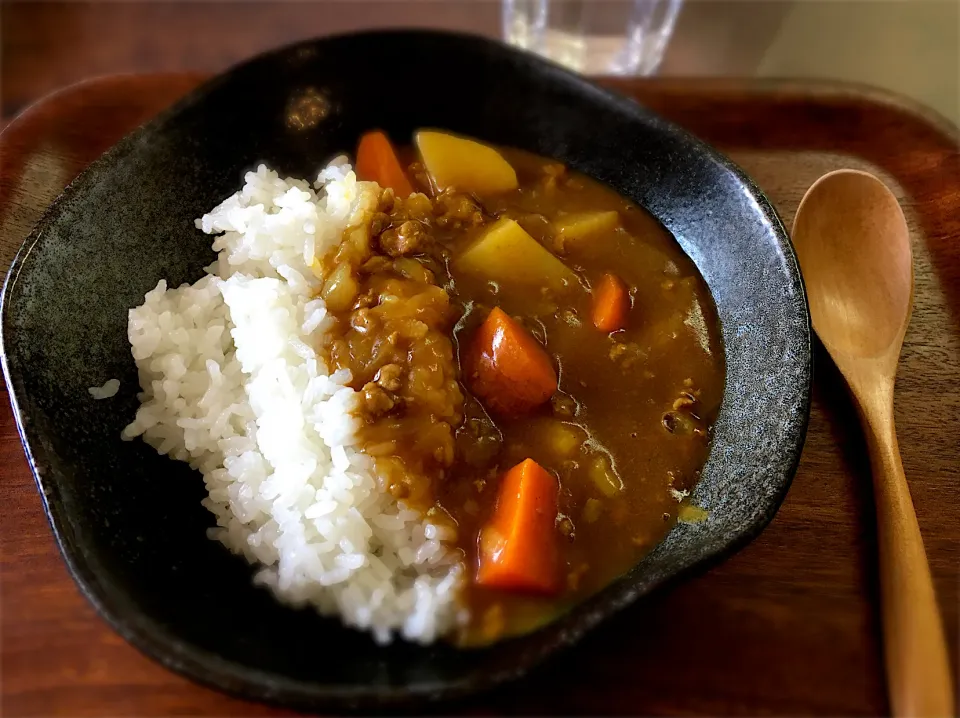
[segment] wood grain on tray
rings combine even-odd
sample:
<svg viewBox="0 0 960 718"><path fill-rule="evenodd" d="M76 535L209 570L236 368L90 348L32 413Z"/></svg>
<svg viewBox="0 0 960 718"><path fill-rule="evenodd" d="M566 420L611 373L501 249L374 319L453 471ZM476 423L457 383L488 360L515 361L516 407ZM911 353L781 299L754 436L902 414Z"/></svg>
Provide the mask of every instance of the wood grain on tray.
<svg viewBox="0 0 960 718"><path fill-rule="evenodd" d="M742 552L707 573L639 603L521 683L443 710L530 713L670 713L878 714L887 711L881 657L872 495L863 441L846 389L822 348L818 347L813 409L801 467L783 507L768 529ZM608 82L722 149L746 169L775 204L788 228L803 192L820 174L839 167L864 168L881 176L899 196L911 225L915 257L915 308L898 374L896 415L903 456L949 637L957 637L960 481L960 168L956 130L919 109L869 90L825 84L679 80L621 80ZM74 715L277 714L281 711L229 698L167 671L122 641L81 597L58 554L4 396L0 416L0 584L3 677L0 710L9 715L69 714ZM64 185L120 137L199 83L195 74L106 78L68 88L25 111L0 136L0 267L5 271L21 242Z"/></svg>

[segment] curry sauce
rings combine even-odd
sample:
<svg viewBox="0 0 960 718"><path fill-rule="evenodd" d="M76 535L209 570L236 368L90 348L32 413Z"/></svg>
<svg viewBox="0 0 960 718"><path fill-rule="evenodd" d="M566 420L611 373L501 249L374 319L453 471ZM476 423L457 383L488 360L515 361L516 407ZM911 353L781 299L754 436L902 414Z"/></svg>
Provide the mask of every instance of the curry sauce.
<svg viewBox="0 0 960 718"><path fill-rule="evenodd" d="M462 644L480 644L536 628L624 573L649 551L675 522L681 500L697 480L708 453L711 425L719 410L725 371L716 313L704 281L674 239L649 213L602 185L555 162L514 149L494 149L515 173L515 180L496 176L479 190L440 184L423 147L398 151L408 188L385 187L363 225L349 229L339 249L314 268L324 279L323 297L336 321L323 349L333 368L350 368L353 387L362 394L363 450L375 458L384 489L409 506L430 514L454 534L470 576L463 597L471 619L456 640ZM555 581L547 590L520 590L504 585L484 585L479 568L506 474L530 458L556 485L555 515L534 554L555 557ZM485 325L500 314L546 353L552 378L533 406L522 396L537 387L534 375L503 396L481 383L475 356ZM534 239L538 249L511 255L514 234ZM598 309L598 298L606 281L619 302ZM362 179L377 179L377 169L358 164Z"/></svg>

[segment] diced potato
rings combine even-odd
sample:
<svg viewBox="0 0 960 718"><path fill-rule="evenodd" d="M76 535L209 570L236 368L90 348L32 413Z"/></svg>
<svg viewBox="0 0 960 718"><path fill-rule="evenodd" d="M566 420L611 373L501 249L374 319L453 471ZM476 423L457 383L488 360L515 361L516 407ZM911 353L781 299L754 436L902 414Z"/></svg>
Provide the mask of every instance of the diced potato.
<svg viewBox="0 0 960 718"><path fill-rule="evenodd" d="M502 218L491 226L461 254L455 263L455 268L467 273L505 283L520 283L538 286L547 284L556 289L575 284L577 279L573 271L530 236L515 220Z"/></svg>
<svg viewBox="0 0 960 718"><path fill-rule="evenodd" d="M619 226L620 220L618 211L608 211L586 212L566 215L555 220L554 225L557 234L566 242L584 240L615 229Z"/></svg>
<svg viewBox="0 0 960 718"><path fill-rule="evenodd" d="M422 130L416 133L415 141L424 165L437 190L453 189L483 195L503 192L516 189L518 185L516 173L511 165L494 149L475 141L436 131Z"/></svg>
<svg viewBox="0 0 960 718"><path fill-rule="evenodd" d="M622 482L613 469L609 459L606 455L600 455L595 458L588 470L591 479L604 496L610 498L617 495L623 488Z"/></svg>
<svg viewBox="0 0 960 718"><path fill-rule="evenodd" d="M542 428L546 442L558 456L567 457L573 456L588 437L578 426L553 420L544 420Z"/></svg>
<svg viewBox="0 0 960 718"><path fill-rule="evenodd" d="M582 517L586 523L593 523L598 520L602 512L602 504L597 498L589 498L586 502L583 510Z"/></svg>

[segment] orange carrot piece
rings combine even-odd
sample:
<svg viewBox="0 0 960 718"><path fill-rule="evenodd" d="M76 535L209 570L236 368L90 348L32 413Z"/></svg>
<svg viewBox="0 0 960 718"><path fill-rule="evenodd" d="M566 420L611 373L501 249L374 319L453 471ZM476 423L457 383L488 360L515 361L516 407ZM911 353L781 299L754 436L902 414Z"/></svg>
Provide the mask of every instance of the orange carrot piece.
<svg viewBox="0 0 960 718"><path fill-rule="evenodd" d="M627 287L621 279L612 273L605 273L594 289L592 313L593 323L597 329L608 333L620 330L626 327L628 314L630 309L630 298Z"/></svg>
<svg viewBox="0 0 960 718"><path fill-rule="evenodd" d="M558 509L558 480L529 458L507 471L503 478L493 520L481 531L479 545L479 563L476 581L479 585L493 588L544 593L556 593L560 587L559 559L555 526Z"/></svg>
<svg viewBox="0 0 960 718"><path fill-rule="evenodd" d="M467 380L473 392L493 412L509 416L521 415L547 401L558 388L558 376L547 353L530 333L499 308L494 308L475 335L465 357Z"/></svg>
<svg viewBox="0 0 960 718"><path fill-rule="evenodd" d="M397 196L404 198L408 196L413 192L413 188L402 167L394 149L388 137L380 130L365 133L361 138L357 149L356 170L359 179L377 182L383 188L392 188Z"/></svg>

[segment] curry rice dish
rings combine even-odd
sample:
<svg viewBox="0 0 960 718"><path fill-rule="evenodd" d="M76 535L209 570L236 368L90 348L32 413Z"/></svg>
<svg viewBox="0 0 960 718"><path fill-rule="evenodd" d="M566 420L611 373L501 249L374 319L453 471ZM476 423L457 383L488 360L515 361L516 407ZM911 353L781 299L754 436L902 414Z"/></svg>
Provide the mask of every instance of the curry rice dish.
<svg viewBox="0 0 960 718"><path fill-rule="evenodd" d="M288 605L311 606L388 643L395 635L425 644L443 637L462 646L481 645L537 628L624 573L661 539L674 522L708 455L711 426L720 405L725 372L715 310L703 280L672 237L646 212L609 189L551 160L429 129L415 133L413 147L395 146L378 130L362 136L353 161L338 157L313 182L282 178L264 166L246 175L244 187L195 223L213 239L218 258L195 284L169 289L163 279L129 315L128 333L143 392L137 416L124 432L201 471L216 524L208 533L257 567L255 579Z"/></svg>

